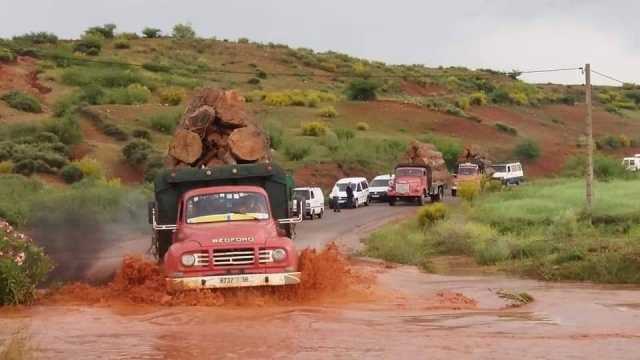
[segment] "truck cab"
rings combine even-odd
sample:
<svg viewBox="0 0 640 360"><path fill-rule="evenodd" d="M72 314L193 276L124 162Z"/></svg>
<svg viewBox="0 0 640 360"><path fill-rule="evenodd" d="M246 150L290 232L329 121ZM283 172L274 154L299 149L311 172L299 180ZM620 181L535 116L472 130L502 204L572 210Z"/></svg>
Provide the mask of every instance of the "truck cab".
<svg viewBox="0 0 640 360"><path fill-rule="evenodd" d="M632 157L625 157L623 160L623 165L626 170L631 171L639 171L640 169L640 154L636 154Z"/></svg>
<svg viewBox="0 0 640 360"><path fill-rule="evenodd" d="M179 290L183 289L289 285L299 283L298 256L292 237L293 233L290 225L300 222L301 218L282 218L281 216L289 213L289 201L292 187L286 182L286 176L272 165L251 164L229 166L213 169L182 169L163 172L156 180L156 201L150 207L150 215L154 230L154 238L159 257L163 262L169 288ZM176 216L171 224L166 223L171 216Z"/></svg>
<svg viewBox="0 0 640 360"><path fill-rule="evenodd" d="M505 163L491 165L493 172L491 176L492 180L496 180L500 181L505 185L518 185L524 181L524 173L523 168L520 162L511 162Z"/></svg>
<svg viewBox="0 0 640 360"><path fill-rule="evenodd" d="M458 164L458 168L451 189L451 195L456 197L458 188L461 184L466 183L474 183L480 186L481 182L482 174L479 166L476 164L468 162Z"/></svg>
<svg viewBox="0 0 640 360"><path fill-rule="evenodd" d="M431 167L427 165L422 165L407 164L396 166L393 179L390 183L387 195L389 203L392 207L398 201L412 201L422 205L426 204L427 197L434 201L439 201L443 198L446 184L440 181L434 181Z"/></svg>

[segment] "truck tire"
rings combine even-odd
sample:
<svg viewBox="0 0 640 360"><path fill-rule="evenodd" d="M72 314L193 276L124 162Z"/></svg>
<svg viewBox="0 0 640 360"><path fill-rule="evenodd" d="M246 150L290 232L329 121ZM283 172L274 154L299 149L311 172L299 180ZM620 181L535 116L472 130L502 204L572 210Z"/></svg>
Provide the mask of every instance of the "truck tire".
<svg viewBox="0 0 640 360"><path fill-rule="evenodd" d="M324 214L324 209L321 209L319 214L318 215L318 219L322 219L322 218Z"/></svg>
<svg viewBox="0 0 640 360"><path fill-rule="evenodd" d="M157 248L157 252L156 256L159 263L162 263L164 259L164 256L168 250L171 245L172 241L171 236L172 238L172 233L169 231L157 231L155 235L156 246Z"/></svg>
<svg viewBox="0 0 640 360"><path fill-rule="evenodd" d="M396 204L396 199L391 197L390 197L388 201L389 205L391 206L395 206Z"/></svg>

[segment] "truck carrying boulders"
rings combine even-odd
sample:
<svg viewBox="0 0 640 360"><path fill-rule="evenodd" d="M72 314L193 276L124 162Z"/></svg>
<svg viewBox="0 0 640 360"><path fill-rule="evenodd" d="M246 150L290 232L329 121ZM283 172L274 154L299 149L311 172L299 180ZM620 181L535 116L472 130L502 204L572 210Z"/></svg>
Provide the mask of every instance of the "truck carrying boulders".
<svg viewBox="0 0 640 360"><path fill-rule="evenodd" d="M234 92L206 89L198 92L189 104L169 148L168 162L169 168L161 171L154 182L155 200L149 207L149 219L154 231L154 243L159 259L163 261L169 287L174 290L207 288L286 285L299 283L298 256L293 240L293 225L302 221L301 203L292 200L293 180L278 166L270 162L268 139L245 111L243 99ZM292 217L292 208L296 208L298 216Z"/></svg>
<svg viewBox="0 0 640 360"><path fill-rule="evenodd" d="M442 200L447 189L451 181L451 177L447 169L442 153L438 151L434 145L421 142L414 140L408 147L406 152L402 158L400 164L395 167L394 172L394 176L387 194L388 200L391 206L395 205L397 201L413 201L422 206L429 198L432 202Z"/></svg>

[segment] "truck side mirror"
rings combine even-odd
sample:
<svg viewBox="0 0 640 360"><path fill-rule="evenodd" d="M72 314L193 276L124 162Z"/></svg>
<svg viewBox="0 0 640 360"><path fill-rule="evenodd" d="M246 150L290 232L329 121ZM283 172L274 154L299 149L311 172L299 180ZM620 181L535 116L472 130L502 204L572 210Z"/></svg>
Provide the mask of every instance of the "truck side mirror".
<svg viewBox="0 0 640 360"><path fill-rule="evenodd" d="M154 224L154 219L156 206L155 202L149 202L148 205L148 223L150 224Z"/></svg>

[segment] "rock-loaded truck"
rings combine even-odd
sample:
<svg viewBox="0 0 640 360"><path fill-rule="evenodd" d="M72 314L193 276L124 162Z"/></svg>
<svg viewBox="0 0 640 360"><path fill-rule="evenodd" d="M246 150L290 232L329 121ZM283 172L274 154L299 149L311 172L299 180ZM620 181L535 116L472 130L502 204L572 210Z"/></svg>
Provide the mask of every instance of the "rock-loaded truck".
<svg viewBox="0 0 640 360"><path fill-rule="evenodd" d="M157 255L163 262L169 288L175 290L185 289L288 285L300 283L297 253L293 241L294 225L302 221L302 216L291 217L292 203L298 207L302 204L291 198L294 181L276 164L263 163L219 166L215 168L189 168L167 169L160 173L155 180L155 201L149 205L149 219L154 231L153 242Z"/></svg>

